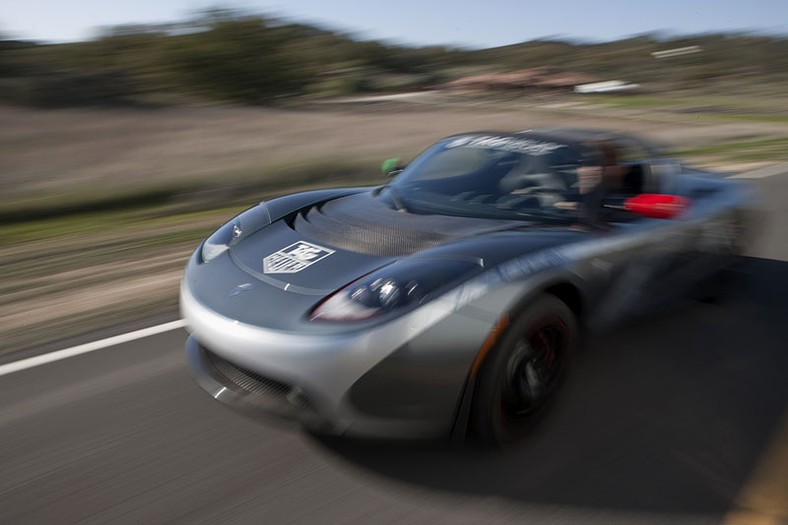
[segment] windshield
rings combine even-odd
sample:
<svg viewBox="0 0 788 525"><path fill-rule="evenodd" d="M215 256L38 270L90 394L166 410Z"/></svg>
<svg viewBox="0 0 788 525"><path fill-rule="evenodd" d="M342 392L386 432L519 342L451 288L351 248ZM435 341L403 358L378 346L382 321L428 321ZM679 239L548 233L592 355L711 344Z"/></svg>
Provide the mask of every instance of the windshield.
<svg viewBox="0 0 788 525"><path fill-rule="evenodd" d="M500 219L571 218L575 216L579 198L576 172L583 158L583 152L571 145L531 138L503 135L465 135L450 138L432 147L412 162L390 185L392 197L410 211L416 213L431 213Z"/></svg>

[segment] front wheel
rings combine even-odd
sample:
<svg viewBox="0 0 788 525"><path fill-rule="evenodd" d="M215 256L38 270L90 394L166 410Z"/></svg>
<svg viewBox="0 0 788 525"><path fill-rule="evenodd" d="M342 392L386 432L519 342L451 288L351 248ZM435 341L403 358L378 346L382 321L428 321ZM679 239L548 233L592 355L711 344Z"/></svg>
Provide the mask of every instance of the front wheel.
<svg viewBox="0 0 788 525"><path fill-rule="evenodd" d="M500 446L515 442L525 434L537 415L547 405L559 385L568 366L575 345L577 334L577 322L575 316L565 303L551 295L544 295L535 300L517 316L497 346L483 363L478 375L472 405L470 427L472 439L485 446Z"/></svg>

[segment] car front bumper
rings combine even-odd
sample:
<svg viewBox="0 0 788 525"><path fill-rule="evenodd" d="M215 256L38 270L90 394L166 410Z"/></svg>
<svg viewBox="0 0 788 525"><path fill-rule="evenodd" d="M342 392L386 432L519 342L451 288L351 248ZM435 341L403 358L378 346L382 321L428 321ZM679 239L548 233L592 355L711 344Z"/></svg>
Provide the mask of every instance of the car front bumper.
<svg viewBox="0 0 788 525"><path fill-rule="evenodd" d="M329 420L318 413L314 403L297 387L265 376L237 365L221 357L202 346L192 334L186 342L187 363L198 384L215 399L228 406L249 416L276 419L286 422L299 422L310 428L331 433L336 430L329 425Z"/></svg>
<svg viewBox="0 0 788 525"><path fill-rule="evenodd" d="M247 415L270 420L294 421L312 430L324 433L365 437L406 438L429 438L450 434L469 366L492 326L491 320L465 316L449 303L435 301L412 313L383 324L361 330L330 334L307 334L278 331L242 323L223 316L196 300L184 281L181 292L181 311L191 335L186 348L188 364L199 385L218 401ZM383 388L370 392L369 381L359 381L374 370L375 377L394 378ZM349 391L357 384L364 384L365 408L353 402ZM411 406L395 411L389 409L399 393L408 394ZM443 372L440 377L423 378L425 366ZM390 410L368 410L367 406L378 404L378 400ZM426 395L415 395L420 387Z"/></svg>

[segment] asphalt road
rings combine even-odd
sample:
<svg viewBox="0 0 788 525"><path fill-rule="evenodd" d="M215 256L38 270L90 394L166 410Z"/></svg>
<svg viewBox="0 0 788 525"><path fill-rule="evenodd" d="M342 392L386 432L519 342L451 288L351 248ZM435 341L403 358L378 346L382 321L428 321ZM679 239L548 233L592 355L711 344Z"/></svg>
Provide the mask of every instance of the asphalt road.
<svg viewBox="0 0 788 525"><path fill-rule="evenodd" d="M788 172L757 178L771 222L747 262L750 273L728 300L717 304L692 304L594 338L577 361L561 395L538 429L520 447L501 453L454 450L442 444L391 444L319 439L299 431L254 422L222 408L193 383L182 359L185 332L176 330L0 377L0 524L123 523L601 523L775 523L788 519L788 421L788 331L788 207Z"/></svg>

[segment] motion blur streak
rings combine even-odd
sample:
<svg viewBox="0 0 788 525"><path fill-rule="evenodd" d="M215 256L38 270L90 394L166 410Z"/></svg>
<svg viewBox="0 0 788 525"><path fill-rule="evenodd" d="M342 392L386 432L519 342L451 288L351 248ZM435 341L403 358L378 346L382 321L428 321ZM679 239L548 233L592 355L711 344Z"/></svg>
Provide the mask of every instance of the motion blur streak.
<svg viewBox="0 0 788 525"><path fill-rule="evenodd" d="M87 353L143 338L182 328L184 324L183 320L178 320L150 327L92 342L10 363L0 366L0 376L20 371Z"/></svg>

